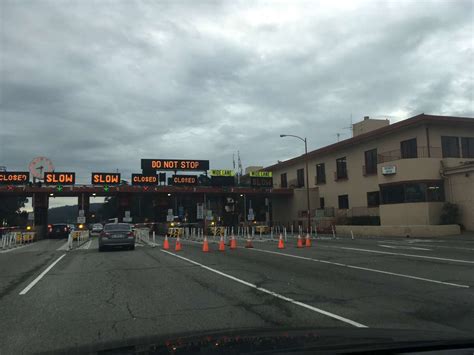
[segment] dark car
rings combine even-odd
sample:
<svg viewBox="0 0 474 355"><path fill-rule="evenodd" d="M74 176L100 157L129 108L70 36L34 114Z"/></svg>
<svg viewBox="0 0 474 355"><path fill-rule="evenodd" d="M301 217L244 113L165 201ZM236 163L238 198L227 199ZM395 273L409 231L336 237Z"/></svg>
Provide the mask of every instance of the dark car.
<svg viewBox="0 0 474 355"><path fill-rule="evenodd" d="M130 224L126 223L110 223L105 225L103 230L99 236L99 251L103 251L107 247L126 247L132 250L135 248L135 237Z"/></svg>
<svg viewBox="0 0 474 355"><path fill-rule="evenodd" d="M48 226L48 237L51 238L67 238L70 232L70 228L69 228L68 224L52 224Z"/></svg>

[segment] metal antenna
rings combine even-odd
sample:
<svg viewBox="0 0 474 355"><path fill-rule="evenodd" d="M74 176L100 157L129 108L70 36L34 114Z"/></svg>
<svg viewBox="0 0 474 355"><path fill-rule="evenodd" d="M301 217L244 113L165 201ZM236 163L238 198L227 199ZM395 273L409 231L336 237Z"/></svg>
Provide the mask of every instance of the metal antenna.
<svg viewBox="0 0 474 355"><path fill-rule="evenodd" d="M347 129L351 131L351 137L353 137L353 128L352 113L350 115L350 126L346 127L343 127L343 129Z"/></svg>

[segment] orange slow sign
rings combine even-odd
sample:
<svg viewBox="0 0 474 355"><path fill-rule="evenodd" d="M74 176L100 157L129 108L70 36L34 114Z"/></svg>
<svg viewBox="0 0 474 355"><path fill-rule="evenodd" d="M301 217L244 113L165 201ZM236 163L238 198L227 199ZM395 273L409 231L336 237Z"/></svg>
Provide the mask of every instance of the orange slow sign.
<svg viewBox="0 0 474 355"><path fill-rule="evenodd" d="M47 172L45 173L44 174L44 183L46 184L57 185L55 184L62 185L71 185L75 184L75 173L73 172Z"/></svg>
<svg viewBox="0 0 474 355"><path fill-rule="evenodd" d="M29 172L0 172L0 184L15 185L21 185L25 184L29 182Z"/></svg>
<svg viewBox="0 0 474 355"><path fill-rule="evenodd" d="M121 179L120 178L120 173L92 173L91 182L94 185L109 185L120 184Z"/></svg>

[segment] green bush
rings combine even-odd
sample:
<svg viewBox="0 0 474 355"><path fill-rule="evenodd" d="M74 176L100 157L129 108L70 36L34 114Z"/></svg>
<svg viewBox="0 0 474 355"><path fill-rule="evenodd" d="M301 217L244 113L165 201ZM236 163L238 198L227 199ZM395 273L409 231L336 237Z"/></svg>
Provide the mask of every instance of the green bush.
<svg viewBox="0 0 474 355"><path fill-rule="evenodd" d="M443 206L440 217L440 223L443 224L455 224L458 219L459 215L459 209L457 205L452 203L446 202Z"/></svg>

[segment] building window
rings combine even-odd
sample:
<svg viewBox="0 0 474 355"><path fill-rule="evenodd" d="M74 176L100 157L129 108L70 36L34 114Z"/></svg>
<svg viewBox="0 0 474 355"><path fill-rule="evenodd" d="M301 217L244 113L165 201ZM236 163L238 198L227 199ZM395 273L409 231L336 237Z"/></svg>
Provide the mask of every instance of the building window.
<svg viewBox="0 0 474 355"><path fill-rule="evenodd" d="M377 149L373 149L371 150L365 151L364 156L365 154L365 162L364 175L378 174L377 173Z"/></svg>
<svg viewBox="0 0 474 355"><path fill-rule="evenodd" d="M445 199L443 181L436 181L432 182L406 183L393 184L380 187L382 204L407 203L418 202L443 202Z"/></svg>
<svg viewBox="0 0 474 355"><path fill-rule="evenodd" d="M424 202L426 199L426 185L424 184L415 183L411 183L409 184L405 184L404 189L405 191L405 195L404 202Z"/></svg>
<svg viewBox="0 0 474 355"><path fill-rule="evenodd" d="M400 143L401 157L403 159L417 158L417 140L418 139L414 138L413 139L405 140Z"/></svg>
<svg viewBox="0 0 474 355"><path fill-rule="evenodd" d="M325 201L324 197L320 197L320 208L323 209L325 208Z"/></svg>
<svg viewBox="0 0 474 355"><path fill-rule="evenodd" d="M444 191L444 186L443 182L435 182L431 183L427 183L426 192L426 200L429 202L442 202L445 200Z"/></svg>
<svg viewBox="0 0 474 355"><path fill-rule="evenodd" d="M403 184L395 184L397 185L381 186L381 190L382 204L388 204L403 203L404 201L404 188Z"/></svg>
<svg viewBox="0 0 474 355"><path fill-rule="evenodd" d="M325 166L324 162L316 165L316 184L322 184L326 183Z"/></svg>
<svg viewBox="0 0 474 355"><path fill-rule="evenodd" d="M287 183L287 175L286 173L282 173L280 176L281 180L281 186L282 188L286 188L288 186Z"/></svg>
<svg viewBox="0 0 474 355"><path fill-rule="evenodd" d="M367 192L367 206L370 207L378 207L380 204L380 196L379 191L376 191L372 192Z"/></svg>
<svg viewBox="0 0 474 355"><path fill-rule="evenodd" d="M459 137L441 136L442 152L443 159L444 158L451 157L458 158L460 157L459 144Z"/></svg>
<svg viewBox="0 0 474 355"><path fill-rule="evenodd" d="M303 187L305 186L304 177L304 169L302 168L297 170L297 187Z"/></svg>
<svg viewBox="0 0 474 355"><path fill-rule="evenodd" d="M336 178L337 180L342 179L347 179L347 168L346 157L341 157L343 158L336 159L336 167L337 169L336 174Z"/></svg>
<svg viewBox="0 0 474 355"><path fill-rule="evenodd" d="M349 208L349 204L348 195L339 195L338 198L338 203L339 209L347 209Z"/></svg>
<svg viewBox="0 0 474 355"><path fill-rule="evenodd" d="M472 137L463 137L461 138L462 152L463 158L474 158L474 138Z"/></svg>

